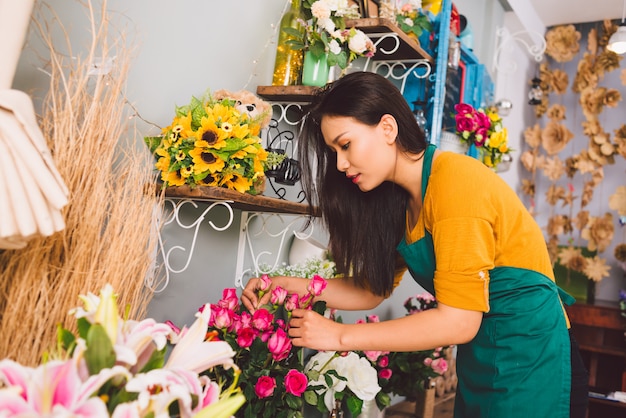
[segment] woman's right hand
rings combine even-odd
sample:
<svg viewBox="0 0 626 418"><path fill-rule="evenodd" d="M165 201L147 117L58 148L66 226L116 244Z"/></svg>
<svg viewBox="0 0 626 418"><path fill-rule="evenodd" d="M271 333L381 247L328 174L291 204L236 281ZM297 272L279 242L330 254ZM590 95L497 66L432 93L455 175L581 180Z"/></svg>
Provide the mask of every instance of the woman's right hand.
<svg viewBox="0 0 626 418"><path fill-rule="evenodd" d="M258 307L270 302L271 292L274 287L273 281L267 276L256 277L249 280L244 289L241 296L241 301L246 308L252 313L254 313ZM263 291L262 297L259 297L259 291Z"/></svg>

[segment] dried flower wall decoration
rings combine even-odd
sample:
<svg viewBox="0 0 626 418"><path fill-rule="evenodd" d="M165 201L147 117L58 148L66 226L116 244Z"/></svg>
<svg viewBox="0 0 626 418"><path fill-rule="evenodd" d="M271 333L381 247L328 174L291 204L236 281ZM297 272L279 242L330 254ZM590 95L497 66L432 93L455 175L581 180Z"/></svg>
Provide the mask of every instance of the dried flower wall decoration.
<svg viewBox="0 0 626 418"><path fill-rule="evenodd" d="M581 33L577 31L574 25L567 25L565 26L558 26L548 31L545 37L546 39L546 53L558 62L564 62L571 61L574 57L579 52L580 46L579 42L581 38Z"/></svg>
<svg viewBox="0 0 626 418"><path fill-rule="evenodd" d="M574 135L566 126L553 120L548 123L546 127L542 130L541 137L543 149L550 155L554 155L557 154L564 149L567 144L571 141Z"/></svg>
<svg viewBox="0 0 626 418"><path fill-rule="evenodd" d="M520 162L531 178L522 179L521 191L530 198L529 212L544 217L547 244L554 262L595 282L611 275L611 263L607 256L615 236L615 217L608 211L602 210L602 204L622 207L621 199L626 200L626 185L611 197L611 202L600 202L600 207L590 204L607 195L594 192L604 182L606 168L616 163L619 157L626 158L626 124L613 131L606 126L607 122L604 112L622 107L624 90L614 85L601 85L616 78L610 74L621 67L622 57L606 49L608 39L617 27L610 20L592 24L564 25L551 28L546 33L546 54L548 59L539 65L537 77L543 94L541 104L534 106L535 115L539 120L526 128L523 133L525 149L521 151ZM542 195L549 211L537 207L535 195ZM626 86L626 70L621 70L619 82ZM538 180L537 176L546 179L547 183ZM583 50L580 39L586 42ZM623 252L626 260L626 243Z"/></svg>

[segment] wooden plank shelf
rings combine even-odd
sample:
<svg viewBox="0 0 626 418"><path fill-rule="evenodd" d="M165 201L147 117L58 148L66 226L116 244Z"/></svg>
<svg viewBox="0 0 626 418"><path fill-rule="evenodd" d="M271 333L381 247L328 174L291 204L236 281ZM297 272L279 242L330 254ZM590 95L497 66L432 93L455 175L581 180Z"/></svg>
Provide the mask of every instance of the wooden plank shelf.
<svg viewBox="0 0 626 418"><path fill-rule="evenodd" d="M227 201L232 203L232 207L238 209L246 211L289 214L304 215L308 215L308 204L293 202L281 199L259 195L253 195L224 188L215 187L199 186L191 188L187 185L171 187L165 188L165 197L179 199L187 199L207 201Z"/></svg>
<svg viewBox="0 0 626 418"><path fill-rule="evenodd" d="M291 86L257 86L257 94L263 98L272 101L295 103L309 103L315 94L319 89L318 87L299 85L295 85Z"/></svg>

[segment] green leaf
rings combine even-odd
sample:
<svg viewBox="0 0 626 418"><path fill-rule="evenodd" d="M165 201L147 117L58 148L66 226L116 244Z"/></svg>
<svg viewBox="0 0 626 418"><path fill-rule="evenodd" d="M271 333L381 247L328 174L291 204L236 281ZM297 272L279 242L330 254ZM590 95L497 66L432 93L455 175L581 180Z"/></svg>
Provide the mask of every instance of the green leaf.
<svg viewBox="0 0 626 418"><path fill-rule="evenodd" d="M162 144L163 138L162 136L157 136L153 137L144 137L144 141L148 147L150 151L153 155L160 146Z"/></svg>
<svg viewBox="0 0 626 418"><path fill-rule="evenodd" d="M347 406L353 417L357 417L361 413L363 402L361 399L356 396L348 396L346 402Z"/></svg>
<svg viewBox="0 0 626 418"><path fill-rule="evenodd" d="M316 301L312 307L313 311L321 315L322 315L325 313L327 304L326 303L325 301Z"/></svg>
<svg viewBox="0 0 626 418"><path fill-rule="evenodd" d="M303 396L306 403L310 405L317 405L318 401L318 397L317 393L313 390L308 389L304 392Z"/></svg>
<svg viewBox="0 0 626 418"><path fill-rule="evenodd" d="M67 329L63 328L59 325L57 332L57 339L60 344L62 349L66 351L69 351L71 347L74 347L76 341L76 337Z"/></svg>
<svg viewBox="0 0 626 418"><path fill-rule="evenodd" d="M300 409L303 405L302 399L291 394L286 394L285 399L287 405L292 409Z"/></svg>
<svg viewBox="0 0 626 418"><path fill-rule="evenodd" d="M111 341L108 336L104 327L99 324L93 324L89 330L86 340L87 346L85 353L85 358L90 375L94 375L98 373L103 369L107 368L111 368L115 365L116 357Z"/></svg>
<svg viewBox="0 0 626 418"><path fill-rule="evenodd" d="M82 317L77 319L77 324L78 334L80 338L86 339L87 337L88 332L92 324L86 319L86 318Z"/></svg>
<svg viewBox="0 0 626 418"><path fill-rule="evenodd" d="M159 369L163 367L165 363L166 348L159 350L154 350L151 355L148 361L142 368L139 373L144 373L155 369Z"/></svg>

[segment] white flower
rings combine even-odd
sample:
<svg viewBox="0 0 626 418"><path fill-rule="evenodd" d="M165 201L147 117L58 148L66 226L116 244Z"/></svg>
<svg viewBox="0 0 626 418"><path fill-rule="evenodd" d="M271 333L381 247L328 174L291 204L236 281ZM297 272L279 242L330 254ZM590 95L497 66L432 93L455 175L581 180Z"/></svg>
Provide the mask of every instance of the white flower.
<svg viewBox="0 0 626 418"><path fill-rule="evenodd" d="M324 352L319 352L311 358L305 367L305 373L311 370L316 370L320 373L318 379L313 380L309 379L309 386L322 386L323 388L316 391L319 395L324 394L324 402L329 412L333 410L334 406L335 393L339 392L343 392L346 386L346 381L337 379L335 376L330 375L331 386L329 386L324 373L332 369L336 369L335 362L339 357L333 358L337 353L333 351L322 351Z"/></svg>
<svg viewBox="0 0 626 418"><path fill-rule="evenodd" d="M347 387L352 390L356 396L365 401L374 399L376 395L381 389L378 383L377 371L372 366L369 360L353 352L349 352L346 356L341 356L335 359L337 372L342 376L347 378Z"/></svg>
<svg viewBox="0 0 626 418"><path fill-rule="evenodd" d="M410 27L414 26L414 23L412 19L407 17L407 18L404 19L403 23L407 25L408 26L412 26Z"/></svg>
<svg viewBox="0 0 626 418"><path fill-rule="evenodd" d="M311 5L311 12L314 18L319 19L317 20L329 19L331 15L331 10L330 6L327 1L323 0L319 0Z"/></svg>
<svg viewBox="0 0 626 418"><path fill-rule="evenodd" d="M335 23L330 18L326 18L324 19L319 19L317 23L318 26L322 29L326 31L330 34L333 35L333 31L334 33L336 29Z"/></svg>
<svg viewBox="0 0 626 418"><path fill-rule="evenodd" d="M341 48L340 44L336 41L338 40L333 39L329 44L329 50L331 53L336 55L340 53L342 49Z"/></svg>
<svg viewBox="0 0 626 418"><path fill-rule="evenodd" d="M312 370L318 371L319 375L317 379L311 379L308 385L317 386L322 386L323 388L317 390L318 395L324 394L324 402L329 411L334 408L335 393L344 391L346 386L361 400L372 400L381 389L378 383L377 371L366 358L360 356L354 352L350 352L345 355L338 355L333 351L327 351L325 352L319 352L311 358L305 367L305 373ZM341 380L331 375L325 373L331 370L335 370L339 376L343 377L346 380ZM328 385L327 377L330 377L331 385Z"/></svg>
<svg viewBox="0 0 626 418"><path fill-rule="evenodd" d="M348 42L349 49L354 52L358 54L362 54L368 50L368 45L371 41L367 35L363 32L357 29L355 30L355 34L351 36Z"/></svg>

